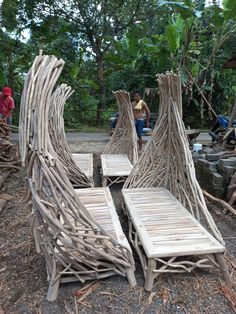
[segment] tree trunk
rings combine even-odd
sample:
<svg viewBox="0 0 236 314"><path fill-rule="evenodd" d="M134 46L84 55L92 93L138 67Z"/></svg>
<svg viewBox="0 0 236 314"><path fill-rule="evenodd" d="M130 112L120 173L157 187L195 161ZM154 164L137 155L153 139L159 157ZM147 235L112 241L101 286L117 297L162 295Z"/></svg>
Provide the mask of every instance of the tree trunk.
<svg viewBox="0 0 236 314"><path fill-rule="evenodd" d="M13 65L12 60L12 51L9 51L8 60L8 86L9 86L13 89L14 73Z"/></svg>
<svg viewBox="0 0 236 314"><path fill-rule="evenodd" d="M101 123L101 113L104 108L105 102L105 90L104 71L104 64L103 55L99 55L98 57L97 55L97 64L98 76L99 94L99 102L97 108L97 112L96 116L97 124L100 125Z"/></svg>
<svg viewBox="0 0 236 314"><path fill-rule="evenodd" d="M233 127L233 123L236 118L236 101L235 103L232 110L230 118L228 127Z"/></svg>

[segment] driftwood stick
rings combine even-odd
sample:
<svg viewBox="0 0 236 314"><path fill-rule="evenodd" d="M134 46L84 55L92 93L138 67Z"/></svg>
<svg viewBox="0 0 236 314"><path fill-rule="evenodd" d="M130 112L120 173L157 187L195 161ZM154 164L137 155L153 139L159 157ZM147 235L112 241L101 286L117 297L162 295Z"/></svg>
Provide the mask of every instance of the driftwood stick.
<svg viewBox="0 0 236 314"><path fill-rule="evenodd" d="M135 128L134 119L129 93L123 90L120 90L113 93L118 103L119 113L119 117L113 134L106 146L102 154L126 154L133 165L137 162L138 158L137 137Z"/></svg>
<svg viewBox="0 0 236 314"><path fill-rule="evenodd" d="M208 198L214 202L219 203L225 208L227 209L235 215L236 215L236 210L226 202L225 201L220 199L213 196L209 193L207 191L203 190L203 194Z"/></svg>
<svg viewBox="0 0 236 314"><path fill-rule="evenodd" d="M184 124L181 118L182 110L181 89L179 88L180 80L180 76L168 71L167 73L158 75L159 92L160 98L158 117L152 136L144 148L143 152L124 185L124 188L140 188L163 187L170 191L189 211L193 216L211 232L213 236L223 244L224 242L220 233L214 221L207 208L202 191L196 178L193 159L189 146Z"/></svg>
<svg viewBox="0 0 236 314"><path fill-rule="evenodd" d="M93 279L105 278L114 274L127 275L127 269L134 270L134 263L130 247L116 236L102 228L83 204L73 188L71 181L86 182L87 186L91 185L91 180L82 177L76 169L70 156L70 151L65 148L66 142L64 131L64 122L62 116L64 105L71 92L71 88L64 85L55 90L55 85L65 63L53 56L40 56L35 59L26 79L21 101L20 124L20 149L22 165L27 168L28 182L33 205L33 232L38 251L44 255L47 267L48 278L50 283L49 298L55 299L60 282L78 280L82 282ZM97 211L101 207L98 200Z"/></svg>
<svg viewBox="0 0 236 314"><path fill-rule="evenodd" d="M1 213L7 201L4 199L0 199L0 213Z"/></svg>
<svg viewBox="0 0 236 314"><path fill-rule="evenodd" d="M10 174L11 174L12 170L5 170L4 172L0 174L0 190L2 186L5 181Z"/></svg>
<svg viewBox="0 0 236 314"><path fill-rule="evenodd" d="M0 168L10 168L18 170L20 170L20 167L18 167L8 162L7 163L1 162L0 163Z"/></svg>
<svg viewBox="0 0 236 314"><path fill-rule="evenodd" d="M208 107L212 112L217 119L217 115L216 113L209 102L204 95L202 91L199 87L198 85L192 76L190 72L186 69L187 72L190 77L194 83L198 90L201 95L208 106Z"/></svg>

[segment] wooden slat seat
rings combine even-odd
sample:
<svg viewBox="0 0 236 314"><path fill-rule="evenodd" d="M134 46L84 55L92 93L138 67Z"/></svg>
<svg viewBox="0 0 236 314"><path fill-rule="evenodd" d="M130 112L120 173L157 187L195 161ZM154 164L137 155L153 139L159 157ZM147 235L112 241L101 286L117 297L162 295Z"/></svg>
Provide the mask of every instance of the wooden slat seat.
<svg viewBox="0 0 236 314"><path fill-rule="evenodd" d="M108 187L99 187L101 188L95 187L97 188L89 188L77 189L75 190L81 201L91 215L94 219L104 230L121 244L127 248L131 253L132 251L128 241L122 229L119 218L117 214L113 200L110 191Z"/></svg>
<svg viewBox="0 0 236 314"><path fill-rule="evenodd" d="M93 154L85 154L73 153L72 155L75 162L86 175L87 176L91 178L93 177Z"/></svg>
<svg viewBox="0 0 236 314"><path fill-rule="evenodd" d="M102 173L102 185L106 187L108 180L109 182L108 186L113 184L114 183L124 182L125 180L130 174L133 167L127 155L125 154L103 154L101 155Z"/></svg>
<svg viewBox="0 0 236 314"><path fill-rule="evenodd" d="M98 187L94 188L89 188L75 189L76 194L79 196L80 200L92 217L100 226L103 229L115 240L124 247L125 247L130 254L132 254L132 251L128 241L122 229L119 218L117 214L113 200L110 191L108 187ZM77 233L83 236L84 232L82 226L77 224ZM74 220L71 215L66 215L66 219L74 226ZM60 216L60 221L65 225L65 220ZM93 245L96 245L96 238L94 238ZM71 241L67 236L67 240L71 242ZM57 242L60 244L60 241Z"/></svg>
<svg viewBox="0 0 236 314"><path fill-rule="evenodd" d="M127 210L132 224L137 234L138 241L130 238L135 246L139 242L145 253L147 260L156 263L158 259L194 255L204 255L222 253L225 251L225 247L216 240L190 213L169 191L164 188L130 188L128 189L123 189L122 192ZM145 286L147 290L151 289L153 281L158 272L154 270L151 279L146 274L146 281ZM147 268L146 264L142 266ZM144 260L144 256L140 259ZM138 250L141 253L140 247Z"/></svg>

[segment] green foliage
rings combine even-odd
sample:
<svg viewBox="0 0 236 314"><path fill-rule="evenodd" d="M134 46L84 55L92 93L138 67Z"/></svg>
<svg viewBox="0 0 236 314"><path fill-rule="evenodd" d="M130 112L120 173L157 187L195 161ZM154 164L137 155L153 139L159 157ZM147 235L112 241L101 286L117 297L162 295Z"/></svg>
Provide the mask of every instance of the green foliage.
<svg viewBox="0 0 236 314"><path fill-rule="evenodd" d="M112 111L116 111L116 105L112 90L125 89L132 92L137 89L143 92L146 87L157 88L156 74L169 70L180 72L183 92L184 120L193 127L208 119L208 109L202 95L209 101L217 113L227 113L236 97L236 70L223 70L224 63L236 53L236 0L223 0L223 8L214 4L205 8L205 0L159 1L148 0L143 2L139 0L118 1L100 0L67 0L65 6L63 1L53 0L4 0L1 7L0 52L0 85L9 85L13 88L17 106L15 114L15 122L17 118L24 77L39 49L48 54L53 54L65 60L65 67L58 83L67 82L75 91L65 108L65 126L79 128L83 125L96 124L100 113L100 122L106 124ZM27 40L22 41L22 32L25 28L29 34ZM156 111L158 100L151 110Z"/></svg>
<svg viewBox="0 0 236 314"><path fill-rule="evenodd" d="M5 27L7 31L14 31L17 27L18 23L17 22L17 14L19 1L17 0L3 0L1 7L1 23L2 27Z"/></svg>
<svg viewBox="0 0 236 314"><path fill-rule="evenodd" d="M180 37L178 32L175 26L176 25L168 25L166 28L166 37L169 48L171 53L175 54L180 45Z"/></svg>
<svg viewBox="0 0 236 314"><path fill-rule="evenodd" d="M226 19L235 18L236 18L236 1L232 0L223 0L223 1L222 5L223 3L224 16Z"/></svg>

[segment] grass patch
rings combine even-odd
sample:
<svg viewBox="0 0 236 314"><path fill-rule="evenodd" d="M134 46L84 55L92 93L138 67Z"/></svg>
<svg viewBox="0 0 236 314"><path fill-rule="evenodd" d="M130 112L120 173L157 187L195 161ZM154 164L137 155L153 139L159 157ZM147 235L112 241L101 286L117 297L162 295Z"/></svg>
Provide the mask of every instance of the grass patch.
<svg viewBox="0 0 236 314"><path fill-rule="evenodd" d="M65 132L75 132L92 133L106 133L108 131L107 127L103 126L91 126L85 125L81 125L75 128L65 128Z"/></svg>

